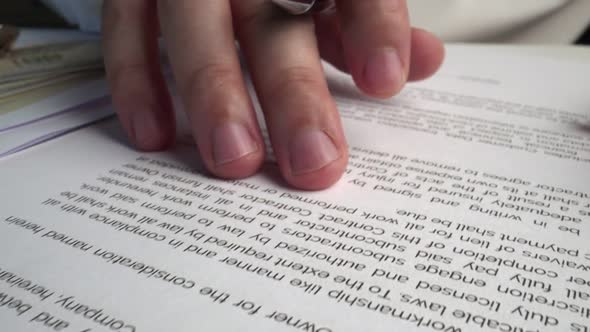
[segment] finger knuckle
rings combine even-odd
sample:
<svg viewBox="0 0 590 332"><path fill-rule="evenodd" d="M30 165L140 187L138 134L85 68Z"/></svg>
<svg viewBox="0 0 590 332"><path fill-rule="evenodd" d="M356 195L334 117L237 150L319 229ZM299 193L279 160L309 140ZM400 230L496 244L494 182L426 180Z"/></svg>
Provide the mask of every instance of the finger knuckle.
<svg viewBox="0 0 590 332"><path fill-rule="evenodd" d="M125 91L139 86L143 86L148 78L147 76L148 68L148 64L139 62L137 63L124 63L107 65L107 75L114 91Z"/></svg>
<svg viewBox="0 0 590 332"><path fill-rule="evenodd" d="M243 108L244 103L243 96L243 79L240 71L230 64L222 62L214 62L205 64L192 70L188 73L184 82L179 85L188 107L193 110L206 111L218 117L224 117L235 111L235 108Z"/></svg>
<svg viewBox="0 0 590 332"><path fill-rule="evenodd" d="M345 17L354 21L360 21L364 24L374 25L381 24L380 22L387 22L394 23L405 21L408 15L406 0L384 0L366 1L348 0L351 2L344 6L345 12Z"/></svg>
<svg viewBox="0 0 590 332"><path fill-rule="evenodd" d="M406 8L407 8L406 1L404 0L381 0L381 5L379 9L383 11L385 13L401 13L405 12Z"/></svg>
<svg viewBox="0 0 590 332"><path fill-rule="evenodd" d="M221 62L210 62L190 70L186 77L185 82L181 85L184 89L183 93L188 94L205 91L219 91L231 87L237 80L237 75L234 66Z"/></svg>
<svg viewBox="0 0 590 332"><path fill-rule="evenodd" d="M123 24L127 24L136 20L136 17L142 13L141 8L135 1L105 0L102 7L103 14L103 21L106 27Z"/></svg>
<svg viewBox="0 0 590 332"><path fill-rule="evenodd" d="M275 111L272 113L281 113L288 112L294 114L289 118L295 122L309 122L311 116L319 115L325 110L329 108L327 102L329 98L323 77L310 68L304 67L292 67L279 72L275 80L271 80L271 87L268 95L268 99L275 100L282 100L286 106Z"/></svg>
<svg viewBox="0 0 590 332"><path fill-rule="evenodd" d="M268 7L269 7L268 3L264 2L260 2L256 3L252 3L248 5L241 4L234 6L238 8L234 16L234 20L235 20L240 29L247 29L251 27L259 26L262 21L267 17L269 12ZM235 0L237 1L244 2L244 0Z"/></svg>
<svg viewBox="0 0 590 332"><path fill-rule="evenodd" d="M406 4L405 0L378 0L376 1L354 1L359 10L366 13L369 12L383 14L383 15L398 14L406 9Z"/></svg>
<svg viewBox="0 0 590 332"><path fill-rule="evenodd" d="M133 109L134 105L137 104L139 98L148 104L152 102L153 95L150 92L150 78L145 64L138 63L136 64L124 64L111 66L107 66L107 74L110 85L110 89L118 111L122 110Z"/></svg>
<svg viewBox="0 0 590 332"><path fill-rule="evenodd" d="M281 97L294 93L292 92L303 93L309 93L313 91L317 91L322 85L322 76L320 75L314 70L310 68L302 66L294 66L279 71L271 82L272 83L271 90L271 95L274 97Z"/></svg>

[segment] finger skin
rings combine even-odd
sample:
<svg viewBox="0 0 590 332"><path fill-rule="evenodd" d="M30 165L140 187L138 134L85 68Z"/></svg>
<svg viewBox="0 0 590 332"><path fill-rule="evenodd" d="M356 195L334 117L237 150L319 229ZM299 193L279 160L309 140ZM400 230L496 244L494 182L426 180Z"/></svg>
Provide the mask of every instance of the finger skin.
<svg viewBox="0 0 590 332"><path fill-rule="evenodd" d="M414 81L426 79L434 74L439 68L444 58L445 52L443 44L439 39L430 32L417 28L413 28L411 34L411 49L410 68L408 77L408 81ZM340 30L337 16L316 15L316 34L318 37L318 45L322 58L330 63L338 69L348 74L349 72L342 43L342 35Z"/></svg>
<svg viewBox="0 0 590 332"><path fill-rule="evenodd" d="M225 178L240 178L248 176L256 172L264 160L264 145L251 101L245 87L234 40L231 10L228 0L158 0L158 10L164 38L181 97L187 113L201 156L207 167L213 174Z"/></svg>
<svg viewBox="0 0 590 332"><path fill-rule="evenodd" d="M103 11L103 45L107 77L110 84L113 102L118 115L123 126L134 145L140 149L149 151L163 149L170 145L174 139L175 124L172 110L172 106L160 68L157 38L157 20L155 4L151 1L139 0L105 0Z"/></svg>
<svg viewBox="0 0 590 332"><path fill-rule="evenodd" d="M342 35L338 15L323 15L322 14L314 16L315 26L315 31L318 41L318 47L322 58L330 63L341 71L349 73L349 69L344 54L344 47L342 41Z"/></svg>
<svg viewBox="0 0 590 332"><path fill-rule="evenodd" d="M338 113L334 102L331 97L322 71L312 17L291 17L283 14L268 1L260 0L233 0L232 7L240 44L245 53L259 99L263 109L273 148L282 174L288 183L300 189L313 190L323 189L335 183L342 175L346 167L348 156L347 147Z"/></svg>
<svg viewBox="0 0 590 332"><path fill-rule="evenodd" d="M444 59L445 51L443 44L437 37L425 30L414 28L412 31L412 46L410 72L408 78L409 81L423 80L433 75L440 67Z"/></svg>
<svg viewBox="0 0 590 332"><path fill-rule="evenodd" d="M411 47L411 33L407 5L405 0L337 0L338 13L341 19L342 38L345 55L350 72L359 88L369 95L384 98L390 97L402 89L409 75Z"/></svg>

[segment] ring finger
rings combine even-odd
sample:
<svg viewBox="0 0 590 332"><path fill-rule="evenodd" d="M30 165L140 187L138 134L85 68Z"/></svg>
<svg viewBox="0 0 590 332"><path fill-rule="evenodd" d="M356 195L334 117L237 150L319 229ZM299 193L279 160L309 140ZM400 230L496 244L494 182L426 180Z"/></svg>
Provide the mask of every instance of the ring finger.
<svg viewBox="0 0 590 332"><path fill-rule="evenodd" d="M262 163L264 155L263 143L252 105L244 84L234 41L231 10L228 0L158 0L158 10L163 34L181 97L190 122L203 160L210 171L218 176L229 178L245 177L255 172Z"/></svg>

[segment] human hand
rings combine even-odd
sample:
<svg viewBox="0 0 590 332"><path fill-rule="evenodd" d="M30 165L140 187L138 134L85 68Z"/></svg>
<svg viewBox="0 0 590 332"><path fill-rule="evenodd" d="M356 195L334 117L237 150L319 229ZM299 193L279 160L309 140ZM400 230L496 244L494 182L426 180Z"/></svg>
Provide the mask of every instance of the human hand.
<svg viewBox="0 0 590 332"><path fill-rule="evenodd" d="M347 146L336 107L330 95L321 67L320 56L351 75L360 89L370 96L385 98L398 93L407 81L422 79L434 74L442 61L444 51L441 42L426 31L411 29L405 0L338 0L336 14L297 17L284 14L268 0L105 0L103 19L105 61L115 107L122 123L134 144L140 149L150 151L166 148L174 139L174 121L171 103L160 68L157 38L162 33L180 93L203 161L214 175L224 178L241 178L255 173L264 161L264 145L253 107L245 86L234 41L238 40L246 58L265 117L273 148L283 177L294 187L313 190L328 187L339 179L346 168L348 157Z"/></svg>

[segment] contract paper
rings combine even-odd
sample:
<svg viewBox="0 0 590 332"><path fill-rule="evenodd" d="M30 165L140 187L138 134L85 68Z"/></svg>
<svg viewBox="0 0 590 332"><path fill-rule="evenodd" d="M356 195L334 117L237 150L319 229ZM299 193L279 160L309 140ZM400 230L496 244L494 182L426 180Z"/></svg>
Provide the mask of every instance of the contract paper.
<svg viewBox="0 0 590 332"><path fill-rule="evenodd" d="M143 154L128 146L116 122L93 126L0 161L0 331L64 332L257 331L590 331L590 104L588 63L569 63L452 46L441 74L425 82L412 84L390 101L377 101L360 96L348 77L327 68L330 84L342 116L350 147L350 163L345 175L336 186L321 192L295 192L284 185L274 164L268 162L260 174L244 180L222 181L205 174L193 146L181 143L168 152Z"/></svg>

